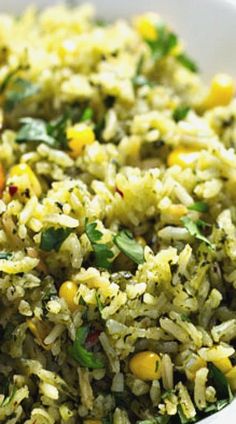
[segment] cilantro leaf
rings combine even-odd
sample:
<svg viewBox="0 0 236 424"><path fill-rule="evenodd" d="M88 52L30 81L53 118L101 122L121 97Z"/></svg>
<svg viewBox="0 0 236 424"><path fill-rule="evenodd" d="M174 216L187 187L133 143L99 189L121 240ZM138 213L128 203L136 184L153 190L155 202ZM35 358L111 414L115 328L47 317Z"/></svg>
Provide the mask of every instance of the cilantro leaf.
<svg viewBox="0 0 236 424"><path fill-rule="evenodd" d="M98 244L93 244L93 248L95 255L95 265L100 268L104 268L106 269L110 268L111 264L112 263L108 260L113 258L113 253L107 244L97 243Z"/></svg>
<svg viewBox="0 0 236 424"><path fill-rule="evenodd" d="M177 37L173 32L169 31L167 27L162 23L160 23L156 25L157 36L155 40L149 40L145 39L145 41L148 45L150 48L154 61L158 61L167 56L172 49L176 46L178 42L178 38Z"/></svg>
<svg viewBox="0 0 236 424"><path fill-rule="evenodd" d="M214 245L202 234L199 227L203 228L203 223L205 228L205 226L210 225L200 220L194 222L190 217L186 216L182 218L180 218L188 232L197 239L204 242L209 245L212 249L214 249Z"/></svg>
<svg viewBox="0 0 236 424"><path fill-rule="evenodd" d="M91 243L97 243L102 237L102 233L98 230L96 229L97 225L97 223L95 222L88 223L87 220L85 224L85 229L87 236L89 239Z"/></svg>
<svg viewBox="0 0 236 424"><path fill-rule="evenodd" d="M93 113L94 113L92 108L90 107L88 107L84 109L80 118L81 123L82 122L90 120L93 118Z"/></svg>
<svg viewBox="0 0 236 424"><path fill-rule="evenodd" d="M228 400L229 402L232 400L233 396L228 382L225 376L214 364L210 363L208 367L209 367L209 378L213 380L212 381L217 393L217 397L221 399Z"/></svg>
<svg viewBox="0 0 236 424"><path fill-rule="evenodd" d="M31 117L27 117L20 120L20 121L23 125L20 129L16 137L16 142L20 144L27 141L32 141L43 142L48 145L53 146L55 143L55 139L49 135L48 135L46 122L40 119L30 118Z"/></svg>
<svg viewBox="0 0 236 424"><path fill-rule="evenodd" d="M69 349L69 352L72 358L76 361L83 367L87 367L93 369L97 369L105 367L104 366L104 362L99 359L91 352L88 351L84 346L87 337L89 332L89 327L87 326L83 326L76 330L76 336L75 340L73 344Z"/></svg>
<svg viewBox="0 0 236 424"><path fill-rule="evenodd" d="M123 253L136 263L141 265L144 261L144 250L142 246L138 243L137 243L130 232L126 230L122 230L117 234L113 237L113 240L116 245L122 253Z"/></svg>
<svg viewBox="0 0 236 424"><path fill-rule="evenodd" d="M174 111L172 116L175 121L178 122L185 119L185 118L190 110L190 107L188 106L180 105L182 106L178 106Z"/></svg>
<svg viewBox="0 0 236 424"><path fill-rule="evenodd" d="M51 227L46 230L43 231L41 236L40 249L41 249L48 252L52 250L56 250L57 251L59 250L61 245L66 239L68 237L72 230L69 228L57 228Z"/></svg>
<svg viewBox="0 0 236 424"><path fill-rule="evenodd" d="M186 417L181 406L179 406L178 409L178 414L180 422L182 424L192 423L196 421L195 418L191 419L190 417L190 419Z"/></svg>
<svg viewBox="0 0 236 424"><path fill-rule="evenodd" d="M191 210L204 213L208 212L209 208L209 205L205 202L198 201L200 202L196 202L189 206L188 209Z"/></svg>
<svg viewBox="0 0 236 424"><path fill-rule="evenodd" d="M6 92L5 99L4 107L6 111L11 112L14 108L16 106L24 100L38 93L39 89L38 85L34 84L29 81L22 78L16 78L13 82L10 90Z"/></svg>
<svg viewBox="0 0 236 424"><path fill-rule="evenodd" d="M11 258L12 256L12 254L7 252L0 252L0 260L3 259L7 260Z"/></svg>
<svg viewBox="0 0 236 424"><path fill-rule="evenodd" d="M229 400L227 399L222 399L224 400L220 400L213 404L207 406L204 410L205 413L207 413L211 414L215 412L217 412L221 410L226 407L229 403Z"/></svg>
<svg viewBox="0 0 236 424"><path fill-rule="evenodd" d="M180 63L186 68L195 73L199 70L197 65L187 54L183 53L181 53L176 57L179 63Z"/></svg>
<svg viewBox="0 0 236 424"><path fill-rule="evenodd" d="M101 314L104 307L104 304L101 302L100 297L97 291L96 290L95 297L96 301L98 310L99 310L100 315Z"/></svg>
<svg viewBox="0 0 236 424"><path fill-rule="evenodd" d="M97 267L104 268L108 269L111 265L111 262L108 260L113 258L113 253L108 245L109 244L100 243L96 243L102 238L102 234L99 230L95 229L97 228L97 224L96 222L88 223L86 220L85 225L85 231L88 238L92 246L93 250L95 254L95 263Z"/></svg>
<svg viewBox="0 0 236 424"><path fill-rule="evenodd" d="M23 118L19 121L23 124L18 133L15 141L20 144L29 141L37 142L41 142L53 147L57 148L68 149L67 139L66 134L66 129L70 115L69 111L66 111L65 113L54 120L49 122L39 119L28 117Z"/></svg>

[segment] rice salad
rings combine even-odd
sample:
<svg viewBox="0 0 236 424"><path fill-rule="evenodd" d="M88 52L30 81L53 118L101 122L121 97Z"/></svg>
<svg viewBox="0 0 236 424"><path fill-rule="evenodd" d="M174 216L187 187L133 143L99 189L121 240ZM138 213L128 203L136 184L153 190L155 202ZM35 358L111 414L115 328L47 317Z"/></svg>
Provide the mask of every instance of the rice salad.
<svg viewBox="0 0 236 424"><path fill-rule="evenodd" d="M20 17L0 14L0 339L0 422L34 424L133 424L172 424L196 422L221 409L233 400L236 389L236 137L236 105L233 80L228 74L216 74L207 85L202 80L197 65L188 55L182 42L171 28L157 14L149 13L110 23L99 20L90 4L74 8L60 5L39 12L30 6Z"/></svg>

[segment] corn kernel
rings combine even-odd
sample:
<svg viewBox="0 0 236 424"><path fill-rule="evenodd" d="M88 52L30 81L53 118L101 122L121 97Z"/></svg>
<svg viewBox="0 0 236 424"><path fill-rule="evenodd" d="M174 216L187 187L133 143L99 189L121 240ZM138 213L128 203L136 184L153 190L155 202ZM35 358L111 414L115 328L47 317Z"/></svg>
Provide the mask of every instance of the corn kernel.
<svg viewBox="0 0 236 424"><path fill-rule="evenodd" d="M3 167L0 162L0 195L3 190L5 185L5 175Z"/></svg>
<svg viewBox="0 0 236 424"><path fill-rule="evenodd" d="M236 391L236 366L234 366L228 373L227 371L226 377L230 386L232 390L232 391Z"/></svg>
<svg viewBox="0 0 236 424"><path fill-rule="evenodd" d="M29 329L33 335L34 335L38 342L45 350L49 350L51 349L51 345L45 345L44 343L44 339L46 338L50 331L50 327L42 321L34 317L34 318L27 320L27 324Z"/></svg>
<svg viewBox="0 0 236 424"><path fill-rule="evenodd" d="M65 300L69 308L72 312L76 310L78 306L78 305L75 304L74 299L75 296L78 288L76 284L74 282L70 281L65 281L60 287L59 292L59 296Z"/></svg>
<svg viewBox="0 0 236 424"><path fill-rule="evenodd" d="M11 178L25 176L27 176L29 183L30 188L34 193L36 196L40 196L42 191L41 186L38 179L35 174L32 170L29 165L22 163L23 164L19 164L12 167L9 174Z"/></svg>
<svg viewBox="0 0 236 424"><path fill-rule="evenodd" d="M137 18L136 19L134 23L135 27L138 32L144 39L151 40L156 40L158 36L157 30L156 30L154 22L153 23L149 16L141 16Z"/></svg>
<svg viewBox="0 0 236 424"><path fill-rule="evenodd" d="M76 158L81 154L82 150L86 145L91 144L95 141L95 135L93 131L88 125L81 123L82 124L77 124L67 129L67 136L69 148L71 149L71 153L70 153L73 158Z"/></svg>
<svg viewBox="0 0 236 424"><path fill-rule="evenodd" d="M204 109L210 109L214 107L220 106L224 106L228 105L231 101L234 95L235 91L235 87L233 79L229 75L225 74L217 74L212 80L210 88L207 96L203 102L202 107Z"/></svg>
<svg viewBox="0 0 236 424"><path fill-rule="evenodd" d="M145 351L136 354L132 357L129 363L129 366L132 373L138 378L142 380L153 380L160 379L161 377L161 368L160 357L156 353L149 351Z"/></svg>
<svg viewBox="0 0 236 424"><path fill-rule="evenodd" d="M191 167L198 158L199 156L199 151L193 149L188 147L177 147L170 153L167 159L167 163L169 167L171 166L178 165L182 167L183 168Z"/></svg>
<svg viewBox="0 0 236 424"><path fill-rule="evenodd" d="M232 364L229 358L228 357L215 361L213 361L213 363L221 372L225 374L230 371L233 367L232 368Z"/></svg>

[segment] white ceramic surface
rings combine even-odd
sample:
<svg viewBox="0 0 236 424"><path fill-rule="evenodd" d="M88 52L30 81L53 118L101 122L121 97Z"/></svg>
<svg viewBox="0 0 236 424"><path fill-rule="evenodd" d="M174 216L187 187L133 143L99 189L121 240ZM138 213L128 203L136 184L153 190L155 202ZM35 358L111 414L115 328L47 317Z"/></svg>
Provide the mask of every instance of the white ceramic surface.
<svg viewBox="0 0 236 424"><path fill-rule="evenodd" d="M236 53L235 49L236 31L236 0L90 0L90 3L94 3L97 9L99 17L103 17L107 19L112 19L118 17L128 17L143 11L155 11L161 14L175 29L178 34L185 40L188 51L198 62L202 71L204 78L208 78L216 72L222 71L228 72L236 78ZM17 14L21 12L25 6L33 3L41 8L47 5L52 5L58 2L58 0L0 0L0 12L9 12ZM201 424L236 424L236 401L231 405L220 412L202 421ZM77 3L85 2L79 0Z"/></svg>

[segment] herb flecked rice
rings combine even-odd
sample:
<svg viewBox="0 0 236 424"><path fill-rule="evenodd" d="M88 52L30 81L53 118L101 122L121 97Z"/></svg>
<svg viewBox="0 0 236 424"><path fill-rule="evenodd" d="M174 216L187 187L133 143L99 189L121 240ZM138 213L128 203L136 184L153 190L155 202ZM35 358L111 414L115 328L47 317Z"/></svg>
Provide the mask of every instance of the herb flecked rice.
<svg viewBox="0 0 236 424"><path fill-rule="evenodd" d="M64 6L49 8L40 13L31 8L18 18L0 14L0 121L1 126L0 157L0 422L34 424L127 424L131 423L156 424L193 423L219 410L232 401L236 387L236 103L234 99L234 83L229 75L217 73L207 87L199 77L197 64L185 53L183 44L157 14L149 13L135 17L129 23L123 20L107 23L96 20L92 6L85 5L73 10Z"/></svg>

